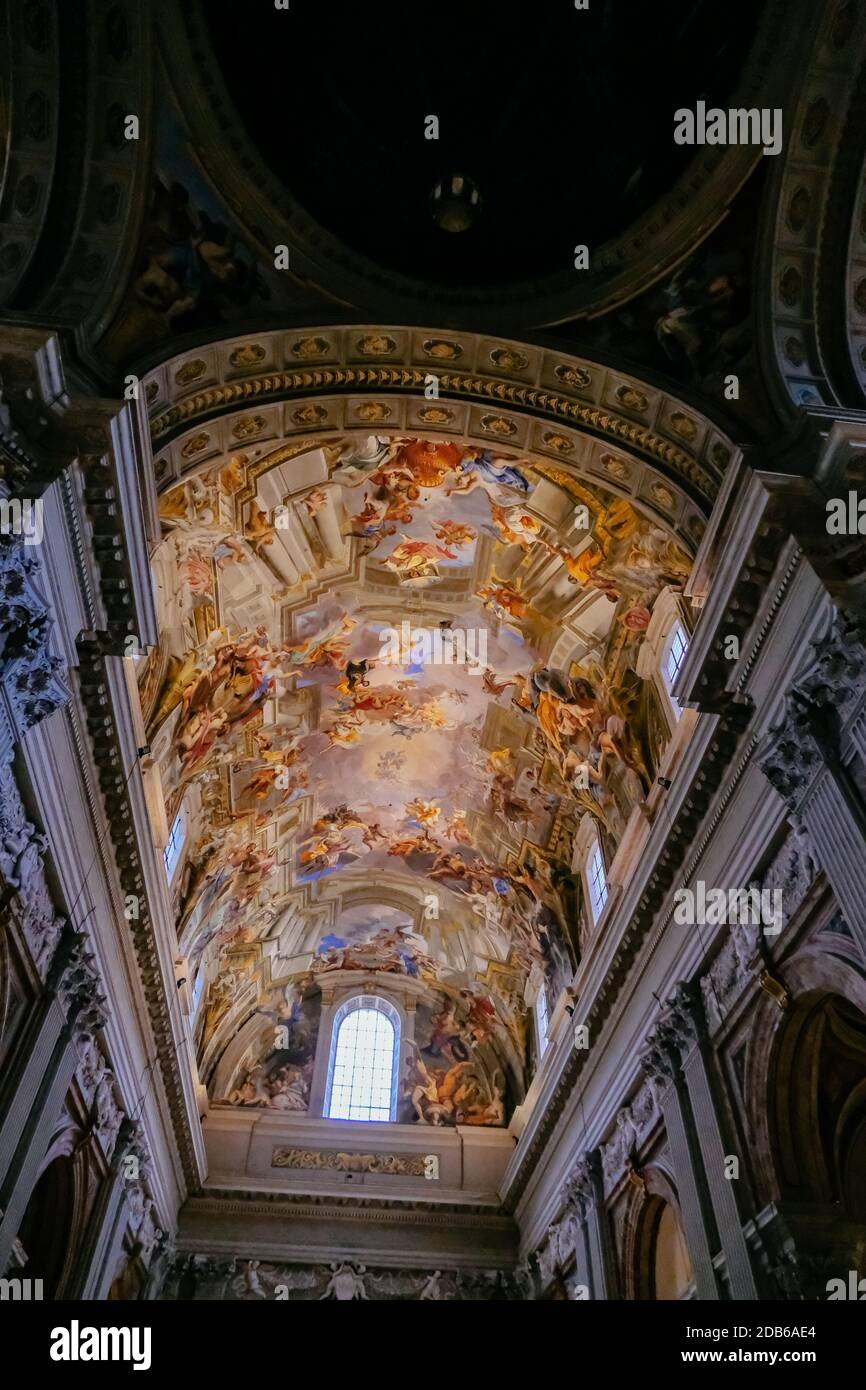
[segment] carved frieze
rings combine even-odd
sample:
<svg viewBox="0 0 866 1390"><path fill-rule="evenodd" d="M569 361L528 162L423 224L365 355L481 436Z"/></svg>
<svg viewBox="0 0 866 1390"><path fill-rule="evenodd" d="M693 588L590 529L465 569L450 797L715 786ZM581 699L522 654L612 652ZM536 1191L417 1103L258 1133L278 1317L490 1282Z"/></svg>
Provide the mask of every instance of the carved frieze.
<svg viewBox="0 0 866 1390"><path fill-rule="evenodd" d="M752 977L752 972L742 964L733 940L729 937L714 960L708 971L701 979L701 986L710 1025L713 1029L719 1026Z"/></svg>
<svg viewBox="0 0 866 1390"><path fill-rule="evenodd" d="M53 962L49 986L53 985L68 1016L75 1038L80 1040L101 1030L105 1025L107 1018L98 970L89 944L84 934L66 924L62 932L60 945Z"/></svg>
<svg viewBox="0 0 866 1390"><path fill-rule="evenodd" d="M37 586L38 564L30 547L17 538L1 535L0 540L0 684L4 693L12 738L17 741L31 727L67 701L70 695L61 678L64 663L48 651L52 623L46 603Z"/></svg>
<svg viewBox="0 0 866 1390"><path fill-rule="evenodd" d="M604 1189L607 1193L614 1187L624 1173L637 1171L639 1151L659 1122L660 1116L655 1089L650 1079L646 1079L642 1084L629 1106L623 1108L617 1113L615 1132L607 1142L602 1145L600 1151Z"/></svg>
<svg viewBox="0 0 866 1390"><path fill-rule="evenodd" d="M747 922L731 925L727 939L700 982L709 1025L714 1030L719 1026L749 984L757 978L765 962L762 932L759 924ZM795 916L820 871L819 864L807 832L799 821L794 820L789 835L755 886L770 893L781 890L785 924Z"/></svg>
<svg viewBox="0 0 866 1390"><path fill-rule="evenodd" d="M820 870L820 864L805 827L795 821L787 839L768 867L761 881L761 888L771 891L778 889L782 891L786 920L795 914Z"/></svg>
<svg viewBox="0 0 866 1390"><path fill-rule="evenodd" d="M531 1280L526 1263L517 1271L489 1270L389 1269L345 1261L304 1265L266 1262L258 1259L229 1259L212 1256L187 1254L175 1257L168 1268L161 1297L167 1300L194 1297L198 1300L261 1301L484 1301L506 1299L518 1300L532 1298Z"/></svg>
<svg viewBox="0 0 866 1390"><path fill-rule="evenodd" d="M271 1167L300 1170L349 1172L424 1177L426 1160L424 1154L367 1153L327 1150L311 1150L293 1147L278 1147L273 1150Z"/></svg>
<svg viewBox="0 0 866 1390"><path fill-rule="evenodd" d="M79 1038L79 1051L80 1061L77 1074L82 1093L90 1108L91 1127L107 1159L111 1159L120 1136L125 1117L124 1111L115 1098L114 1089L114 1077L93 1035L85 1034Z"/></svg>
<svg viewBox="0 0 866 1390"><path fill-rule="evenodd" d="M37 971L42 979L46 979L64 924L54 908L44 871L43 860L47 845L45 837L29 822L10 764L0 761L0 874L5 884L5 897L17 899L19 921Z"/></svg>
<svg viewBox="0 0 866 1390"><path fill-rule="evenodd" d="M10 763L14 746L35 724L66 702L70 695L61 679L62 661L47 650L52 623L46 602L37 586L38 564L31 548L19 538L0 534L0 877L6 901L17 900L17 916L38 974L45 980L64 923L54 909L43 866L48 840L28 818Z"/></svg>
<svg viewBox="0 0 866 1390"><path fill-rule="evenodd" d="M537 1256L540 1284L543 1289L553 1281L560 1266L559 1227L554 1222L548 1229L545 1241L539 1248Z"/></svg>

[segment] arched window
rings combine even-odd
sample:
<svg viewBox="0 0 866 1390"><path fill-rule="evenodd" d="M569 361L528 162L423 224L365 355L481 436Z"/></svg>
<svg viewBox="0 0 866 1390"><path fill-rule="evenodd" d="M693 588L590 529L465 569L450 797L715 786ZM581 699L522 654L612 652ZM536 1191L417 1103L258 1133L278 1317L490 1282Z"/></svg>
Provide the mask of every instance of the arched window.
<svg viewBox="0 0 866 1390"><path fill-rule="evenodd" d="M600 844L596 835L590 847L586 862L586 876L590 908L594 922L597 922L605 906L608 896L608 888L603 858Z"/></svg>
<svg viewBox="0 0 866 1390"><path fill-rule="evenodd" d="M549 1043L549 1008L545 984L542 982L538 990L535 1001L535 1014L539 1062L543 1056Z"/></svg>
<svg viewBox="0 0 866 1390"><path fill-rule="evenodd" d="M681 622L676 621L667 636L662 663L662 673L670 698L672 710L678 719L683 710L673 694L673 688L688 650L688 637Z"/></svg>
<svg viewBox="0 0 866 1390"><path fill-rule="evenodd" d="M363 995L354 997L339 1007L334 1020L324 1114L327 1118L385 1122L395 1120L400 1032L400 1021L398 1011L385 1000L376 996Z"/></svg>
<svg viewBox="0 0 866 1390"><path fill-rule="evenodd" d="M687 610L681 594L668 586L662 590L653 607L652 616L637 655L635 667L639 676L653 684L658 694L662 709L671 734L675 732L684 708L673 695L673 689L684 665L689 647L689 631Z"/></svg>
<svg viewBox="0 0 866 1390"><path fill-rule="evenodd" d="M167 876L170 883L173 878L183 850L186 831L183 808L181 808L174 821L170 831L168 841L164 849L164 862Z"/></svg>
<svg viewBox="0 0 866 1390"><path fill-rule="evenodd" d="M579 866L583 888L583 910L580 930L582 945L598 923L608 901L609 889L604 858L595 817L589 811L581 817L574 843L574 864Z"/></svg>

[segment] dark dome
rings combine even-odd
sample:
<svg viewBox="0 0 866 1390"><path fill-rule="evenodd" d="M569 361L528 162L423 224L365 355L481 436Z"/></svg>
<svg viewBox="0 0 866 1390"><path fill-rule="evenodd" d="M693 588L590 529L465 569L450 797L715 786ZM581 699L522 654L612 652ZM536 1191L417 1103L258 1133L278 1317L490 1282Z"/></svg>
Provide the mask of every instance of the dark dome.
<svg viewBox="0 0 866 1390"><path fill-rule="evenodd" d="M695 153L673 142L673 112L703 97L718 104L734 91L762 9L760 4L732 6L669 0L651 6L610 0L581 12L565 3L532 8L533 18L545 21L531 24L525 8L441 3L408 28L406 4L330 8L326 26L319 5L295 4L286 12L265 4L246 9L241 23L233 6L207 5L205 13L226 85L255 144L288 190L324 228L351 248L393 271L441 284L492 284L531 279L571 269L576 243L595 248L624 231L668 189ZM476 182L484 203L480 214L458 237L441 228L431 214L430 189L455 170ZM439 139L425 138L425 119L438 117Z"/></svg>

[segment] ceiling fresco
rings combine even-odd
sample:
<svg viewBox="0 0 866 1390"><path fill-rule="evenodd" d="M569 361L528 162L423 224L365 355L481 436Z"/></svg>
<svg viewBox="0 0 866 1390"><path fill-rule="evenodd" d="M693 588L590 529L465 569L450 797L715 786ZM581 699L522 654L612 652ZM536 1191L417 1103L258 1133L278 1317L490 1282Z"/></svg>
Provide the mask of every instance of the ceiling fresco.
<svg viewBox="0 0 866 1390"><path fill-rule="evenodd" d="M170 827L179 814L189 852L175 888L179 946L203 1002L196 1019L202 1067L215 1103L305 1110L323 989L358 972L395 978L417 1001L416 1047L400 1093L400 1117L410 1122L502 1125L532 1075L525 1022L527 983L545 989L551 1009L573 976L588 923L573 845L582 817L592 817L609 862L651 783L662 733L653 685L636 674L637 655L661 591L681 588L692 564L679 542L632 503L540 460L433 438L352 435L313 440L279 462L236 453L161 495L163 540L153 560L162 631L160 648L139 665L142 704Z"/></svg>

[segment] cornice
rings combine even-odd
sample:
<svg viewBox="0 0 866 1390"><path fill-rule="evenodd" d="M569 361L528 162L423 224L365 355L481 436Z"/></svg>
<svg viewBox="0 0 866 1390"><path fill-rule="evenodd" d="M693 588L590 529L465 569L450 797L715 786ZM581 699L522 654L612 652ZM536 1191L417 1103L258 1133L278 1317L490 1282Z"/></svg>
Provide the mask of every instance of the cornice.
<svg viewBox="0 0 866 1390"><path fill-rule="evenodd" d="M98 639L84 635L79 640L79 681L93 753L123 892L137 898L139 915L128 922L151 1022L184 1177L192 1191L199 1187L199 1175L195 1146L189 1120L178 1057L161 973L154 929L137 839L120 745L112 713L112 700L104 670L105 651Z"/></svg>
<svg viewBox="0 0 866 1390"><path fill-rule="evenodd" d="M141 467L142 442L146 437L143 412L139 415L137 404L86 397L71 398L67 389L59 336L48 328L4 323L0 351L0 445L7 456L9 466L0 465L0 479L20 496L38 497L75 464L79 470L95 565L82 548L81 529L68 480L63 487L63 502L70 524L70 535L81 563L82 591L89 609L95 610L93 586L97 583L104 606L105 627L118 654L123 652L125 637L135 635L140 649L156 642L155 612L143 518L153 494L152 476Z"/></svg>
<svg viewBox="0 0 866 1390"><path fill-rule="evenodd" d="M93 572L93 560L83 526L82 508L76 495L71 476L68 470L59 479L59 486L67 532L76 559L76 572L90 628L96 630L101 628L105 620L105 614L96 592L98 581Z"/></svg>
<svg viewBox="0 0 866 1390"><path fill-rule="evenodd" d="M639 899L637 909L625 926L609 969L588 1010L581 1013L581 1022L588 1027L590 1036L599 1037L624 988L640 948L653 928L659 910L668 894L693 842L694 832L707 811L740 739L744 712L737 707L720 717L706 754L672 823L663 849ZM509 1183L504 1199L506 1210L514 1210L547 1144L553 1140L556 1127L587 1063L588 1050L572 1048L567 1057L542 1119Z"/></svg>
<svg viewBox="0 0 866 1390"><path fill-rule="evenodd" d="M189 1199L182 1210L187 1215L223 1216L228 1215L278 1217L282 1215L295 1219L308 1217L321 1219L325 1213L329 1220L393 1224L415 1226L457 1226L509 1233L515 1229L510 1215L488 1206L430 1202L403 1198L387 1199L300 1195L239 1189L207 1188ZM187 1243L193 1248L197 1241L190 1239ZM181 1234L178 1245L183 1245L185 1237Z"/></svg>
<svg viewBox="0 0 866 1390"><path fill-rule="evenodd" d="M608 364L568 354L552 346L430 329L346 323L217 340L157 363L141 379L148 408L156 481L160 492L218 462L218 458L239 453L245 457L249 486L264 472L349 433L433 436L538 457L552 476L591 478L679 533L690 550L698 544L723 477L742 455L720 413L716 418L663 383L627 374Z"/></svg>
<svg viewBox="0 0 866 1390"><path fill-rule="evenodd" d="M700 572L701 619L693 636L675 688L677 696L703 712L720 713L732 704L749 701L744 686L799 562L799 550L789 550L791 529L784 493L769 490L761 477L742 463L724 480L724 496L709 525L692 575ZM752 637L747 659L742 656L742 648L760 612L763 627ZM741 657L734 661L726 648L731 637L741 644ZM775 583L772 599L767 600L767 588Z"/></svg>
<svg viewBox="0 0 866 1390"><path fill-rule="evenodd" d="M800 567L803 557L802 552L793 541L786 560L779 575L775 589L769 601L764 606L760 624L755 630L748 650L741 662L736 681L736 689L741 692L747 684L764 643L771 629L789 588Z"/></svg>
<svg viewBox="0 0 866 1390"><path fill-rule="evenodd" d="M719 488L716 480L675 445L643 426L602 409L522 385L516 385L492 378L448 372L439 376L440 397L493 400L555 420L567 420L587 431L625 444L651 461L663 463L711 501ZM155 446L168 441L183 427L237 408L254 398L289 399L296 395L317 395L340 391L406 391L422 397L428 374L417 369L368 368L361 370L324 368L314 372L280 373L211 389L186 400L153 421L151 431Z"/></svg>

